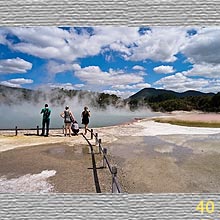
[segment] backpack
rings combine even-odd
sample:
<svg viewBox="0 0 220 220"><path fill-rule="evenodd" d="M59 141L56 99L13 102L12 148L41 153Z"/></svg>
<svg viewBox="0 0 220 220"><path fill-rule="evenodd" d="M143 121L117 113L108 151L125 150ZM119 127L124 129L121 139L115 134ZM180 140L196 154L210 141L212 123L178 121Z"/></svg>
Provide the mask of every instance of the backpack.
<svg viewBox="0 0 220 220"><path fill-rule="evenodd" d="M79 132L79 127L77 122L76 121L72 123L71 128L75 135L76 134Z"/></svg>
<svg viewBox="0 0 220 220"><path fill-rule="evenodd" d="M71 121L71 117L70 112L65 110L64 113L64 122L66 123L70 123Z"/></svg>
<svg viewBox="0 0 220 220"><path fill-rule="evenodd" d="M44 118L47 119L49 118L50 114L50 113L49 109L45 109L44 114Z"/></svg>

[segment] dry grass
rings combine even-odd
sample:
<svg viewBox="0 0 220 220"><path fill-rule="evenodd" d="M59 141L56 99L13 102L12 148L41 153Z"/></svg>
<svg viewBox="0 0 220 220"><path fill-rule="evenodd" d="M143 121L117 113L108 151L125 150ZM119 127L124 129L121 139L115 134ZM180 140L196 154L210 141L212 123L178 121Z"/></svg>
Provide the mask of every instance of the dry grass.
<svg viewBox="0 0 220 220"><path fill-rule="evenodd" d="M181 120L175 119L169 118L171 119L160 118L154 119L155 122L164 123L169 123L175 125L183 126L194 127L201 127L216 128L220 128L220 123L218 122L207 122L197 121L193 121Z"/></svg>

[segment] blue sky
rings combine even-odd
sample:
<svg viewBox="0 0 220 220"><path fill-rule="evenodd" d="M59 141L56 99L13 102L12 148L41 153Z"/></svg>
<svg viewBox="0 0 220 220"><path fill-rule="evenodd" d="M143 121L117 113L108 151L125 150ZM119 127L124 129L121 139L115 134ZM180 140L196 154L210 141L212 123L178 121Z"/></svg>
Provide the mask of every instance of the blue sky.
<svg viewBox="0 0 220 220"><path fill-rule="evenodd" d="M0 84L13 87L36 89L41 88L52 88L57 87L69 89L87 90L115 94L125 98L144 88L158 88L167 89L179 92L190 90L196 90L204 92L220 92L220 27L148 27L144 28L132 27L121 27L102 26L98 27L10 27L0 27Z"/></svg>

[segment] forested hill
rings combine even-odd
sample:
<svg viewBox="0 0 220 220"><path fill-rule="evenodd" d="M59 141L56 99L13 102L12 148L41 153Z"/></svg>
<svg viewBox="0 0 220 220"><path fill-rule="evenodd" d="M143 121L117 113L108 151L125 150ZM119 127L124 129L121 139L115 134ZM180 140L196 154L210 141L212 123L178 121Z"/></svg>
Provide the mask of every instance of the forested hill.
<svg viewBox="0 0 220 220"><path fill-rule="evenodd" d="M203 93L198 91L192 90L191 90L184 92L180 93L170 90L161 89L149 88L144 88L135 94L129 97L129 99L143 99L156 97L161 96L175 98L185 97L194 96L213 96L216 94L212 93Z"/></svg>
<svg viewBox="0 0 220 220"><path fill-rule="evenodd" d="M0 104L9 105L18 105L24 102L27 102L35 104L39 103L43 104L47 102L54 106L63 106L71 100L83 105L86 105L105 109L108 105L112 105L116 107L123 107L125 103L123 99L114 95L107 94L81 90L68 90L60 88L55 88L47 90L48 91L42 90L32 90L21 88L14 88L0 85Z"/></svg>
<svg viewBox="0 0 220 220"><path fill-rule="evenodd" d="M204 93L197 91L192 90L181 93L176 92L169 90L158 89L150 88L144 88L138 92L127 99L127 101L133 110L138 108L141 106L149 106L152 110L157 111L166 111L183 110L188 111L195 110L199 110L209 112L220 112L220 92L216 94L212 93Z"/></svg>

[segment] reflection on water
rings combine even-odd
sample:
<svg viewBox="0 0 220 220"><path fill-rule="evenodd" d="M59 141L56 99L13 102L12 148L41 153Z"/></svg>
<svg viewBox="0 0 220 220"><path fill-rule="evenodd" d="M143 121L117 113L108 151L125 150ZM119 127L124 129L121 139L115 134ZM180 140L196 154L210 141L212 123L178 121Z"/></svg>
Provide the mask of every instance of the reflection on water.
<svg viewBox="0 0 220 220"><path fill-rule="evenodd" d="M174 143L170 143L163 140L156 136L135 137L131 136L133 137L122 137L117 141L113 143L110 147L111 153L113 156L118 157L125 159L143 157L149 158L160 156L171 157L175 159L176 163L181 163L185 158L189 157L193 153L192 149L185 147L183 147Z"/></svg>
<svg viewBox="0 0 220 220"><path fill-rule="evenodd" d="M82 157L89 154L89 150L88 146L64 146L60 145L62 146L54 147L54 146L43 152L50 156L57 158L68 160L71 160L82 159Z"/></svg>

